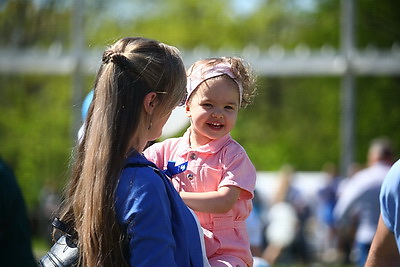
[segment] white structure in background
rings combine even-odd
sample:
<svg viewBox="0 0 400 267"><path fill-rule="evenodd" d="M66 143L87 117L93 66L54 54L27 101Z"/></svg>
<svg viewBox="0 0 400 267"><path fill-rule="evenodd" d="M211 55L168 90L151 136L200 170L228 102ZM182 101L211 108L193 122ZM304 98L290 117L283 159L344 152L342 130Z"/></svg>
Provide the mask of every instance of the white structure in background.
<svg viewBox="0 0 400 267"><path fill-rule="evenodd" d="M180 132L189 126L189 120L185 112L185 107L183 106L179 106L173 110L171 115L164 127L163 132L161 138L163 139L177 135Z"/></svg>
<svg viewBox="0 0 400 267"><path fill-rule="evenodd" d="M293 186L301 192L305 199L309 201L314 201L317 196L318 190L322 188L326 184L327 180L326 175L321 172L295 172L293 180ZM275 195L277 191L277 187L279 183L278 172L257 172L256 190L258 191L261 200L264 204L268 204Z"/></svg>

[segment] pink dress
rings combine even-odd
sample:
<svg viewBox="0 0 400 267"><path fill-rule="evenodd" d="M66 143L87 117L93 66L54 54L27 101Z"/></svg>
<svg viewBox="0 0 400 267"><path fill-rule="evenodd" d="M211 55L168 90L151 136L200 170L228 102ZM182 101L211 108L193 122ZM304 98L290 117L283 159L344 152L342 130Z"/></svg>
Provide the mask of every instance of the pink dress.
<svg viewBox="0 0 400 267"><path fill-rule="evenodd" d="M145 156L162 169L166 169L168 161L175 161L177 165L188 161L187 171L174 176L172 181L177 191L196 192L202 192L217 191L220 187L229 185L236 186L242 189L239 199L231 210L222 214L215 214L199 212L195 212L204 230L205 243L207 256L212 266L217 266L212 262L221 261L226 261L236 266L252 266L252 256L250 250L250 245L245 222L252 209L252 201L256 178L256 171L242 146L232 139L229 134L196 149L191 149L189 142L190 128L183 137L168 139L160 143L154 144L145 151Z"/></svg>

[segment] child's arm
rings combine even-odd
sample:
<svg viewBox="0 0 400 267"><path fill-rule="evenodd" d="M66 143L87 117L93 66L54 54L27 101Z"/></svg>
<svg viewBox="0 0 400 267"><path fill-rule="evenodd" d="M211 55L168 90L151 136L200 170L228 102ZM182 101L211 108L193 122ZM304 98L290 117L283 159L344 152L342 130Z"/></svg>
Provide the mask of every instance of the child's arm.
<svg viewBox="0 0 400 267"><path fill-rule="evenodd" d="M232 209L234 205L238 199L242 189L238 187L234 186L223 186L216 191L206 192L180 192L180 195L188 207L196 211L210 213L223 213L227 212Z"/></svg>

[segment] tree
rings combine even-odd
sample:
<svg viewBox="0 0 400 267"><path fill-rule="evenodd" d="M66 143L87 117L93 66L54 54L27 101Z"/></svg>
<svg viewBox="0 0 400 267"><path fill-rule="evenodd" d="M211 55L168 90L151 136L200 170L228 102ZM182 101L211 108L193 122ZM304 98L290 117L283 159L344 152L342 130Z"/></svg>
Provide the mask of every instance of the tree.
<svg viewBox="0 0 400 267"><path fill-rule="evenodd" d="M261 50L268 50L275 45L280 45L287 50L293 50L301 44L317 50L325 46L337 52L340 47L340 0L324 0L314 1L314 8L306 9L299 7L296 0L281 0L255 1L256 6L248 12L240 12L231 0L185 1L173 0L107 1L86 0L85 5L85 33L87 49L103 49L118 38L127 35L141 35L175 45L183 51L201 47L220 54L241 55L242 49L249 45ZM241 111L237 125L232 134L246 149L258 170L277 170L282 164L290 163L300 170L319 170L326 161L339 162L340 77L258 77L259 94L253 105ZM0 147L0 152L14 168L31 209L38 201L38 191L50 180L61 188L65 181L73 141L71 137L71 108L80 108L71 106L70 77L41 75L10 75L0 74L0 139L5 140ZM57 46L64 52L68 52L71 45L71 1L41 1L9 0L0 3L0 48L41 49ZM364 162L369 140L379 135L386 135L392 138L398 147L400 103L399 77L357 77L356 161ZM366 0L357 0L356 48L398 49L400 19L396 12L399 8L399 2L394 0L381 2ZM88 75L85 82L88 92L92 86L93 75Z"/></svg>

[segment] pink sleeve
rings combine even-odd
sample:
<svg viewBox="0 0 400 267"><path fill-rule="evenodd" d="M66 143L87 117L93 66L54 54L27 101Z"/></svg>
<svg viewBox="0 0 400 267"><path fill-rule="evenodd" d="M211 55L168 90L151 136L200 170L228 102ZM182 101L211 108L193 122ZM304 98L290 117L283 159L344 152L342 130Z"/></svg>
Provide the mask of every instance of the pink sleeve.
<svg viewBox="0 0 400 267"><path fill-rule="evenodd" d="M240 196L241 199L252 199L254 196L254 191L256 180L256 170L243 148L239 146L240 150L235 149L235 151L227 151L227 152L223 159L223 163L225 171L222 179L219 185L219 187L230 185L236 186L242 189L242 192Z"/></svg>
<svg viewBox="0 0 400 267"><path fill-rule="evenodd" d="M165 168L164 167L164 160L163 145L162 147L161 143L155 143L146 149L143 153L146 158L150 161L154 163L155 165L161 169Z"/></svg>

